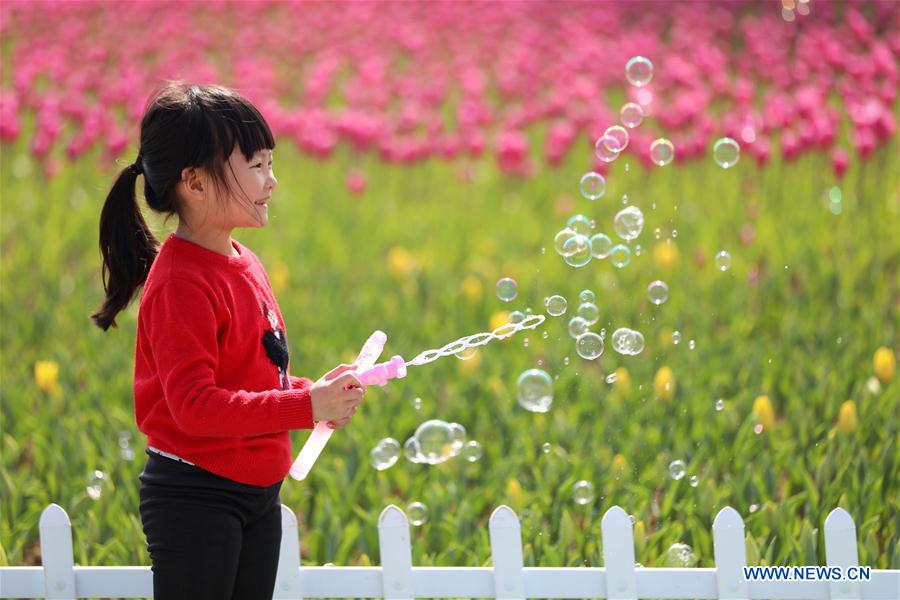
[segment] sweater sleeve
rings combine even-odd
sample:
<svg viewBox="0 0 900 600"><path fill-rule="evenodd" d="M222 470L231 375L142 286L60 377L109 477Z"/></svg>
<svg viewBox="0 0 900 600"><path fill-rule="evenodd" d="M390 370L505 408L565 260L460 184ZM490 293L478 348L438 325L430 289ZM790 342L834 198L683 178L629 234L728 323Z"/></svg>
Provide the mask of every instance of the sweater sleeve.
<svg viewBox="0 0 900 600"><path fill-rule="evenodd" d="M256 392L224 389L216 384L215 373L218 359L217 322L213 302L198 285L187 280L173 279L166 282L150 300L146 329L166 402L176 424L186 433L201 436L224 437L261 435L295 429L309 429L314 426L309 386L293 389Z"/></svg>

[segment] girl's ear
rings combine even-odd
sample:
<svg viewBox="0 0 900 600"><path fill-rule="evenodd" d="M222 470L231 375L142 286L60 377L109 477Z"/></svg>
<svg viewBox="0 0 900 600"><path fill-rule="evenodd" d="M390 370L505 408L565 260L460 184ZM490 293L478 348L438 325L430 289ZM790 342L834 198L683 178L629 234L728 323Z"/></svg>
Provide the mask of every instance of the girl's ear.
<svg viewBox="0 0 900 600"><path fill-rule="evenodd" d="M198 195L202 196L204 192L204 182L201 171L193 167L182 169L181 178L179 184L183 189L187 196L191 196Z"/></svg>

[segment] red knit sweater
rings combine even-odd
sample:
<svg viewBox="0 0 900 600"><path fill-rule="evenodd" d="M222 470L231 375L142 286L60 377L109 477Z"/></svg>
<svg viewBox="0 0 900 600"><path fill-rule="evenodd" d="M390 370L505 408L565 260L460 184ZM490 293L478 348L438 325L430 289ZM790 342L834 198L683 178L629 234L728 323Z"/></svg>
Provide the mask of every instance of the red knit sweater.
<svg viewBox="0 0 900 600"><path fill-rule="evenodd" d="M289 430L313 428L309 378L289 377L289 359L284 322L262 264L251 250L234 240L239 257L226 256L171 234L163 243L146 279L140 300L135 357L134 388L136 423L153 447L174 454L210 472L248 485L269 486L285 478L293 461Z"/></svg>

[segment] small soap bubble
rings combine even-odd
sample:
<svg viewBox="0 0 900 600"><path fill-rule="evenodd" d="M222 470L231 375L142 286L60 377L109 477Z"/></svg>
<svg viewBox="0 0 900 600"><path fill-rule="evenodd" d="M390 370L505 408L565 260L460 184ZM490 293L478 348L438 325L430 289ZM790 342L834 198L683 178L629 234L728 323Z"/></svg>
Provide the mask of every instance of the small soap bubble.
<svg viewBox="0 0 900 600"><path fill-rule="evenodd" d="M99 500L102 495L102 490L106 475L102 470L93 470L88 479L88 484L86 488L87 493L92 500Z"/></svg>
<svg viewBox="0 0 900 600"><path fill-rule="evenodd" d="M592 228L590 219L586 216L582 214L576 214L569 218L567 222L567 228L571 229L577 234L585 236L590 234Z"/></svg>
<svg viewBox="0 0 900 600"><path fill-rule="evenodd" d="M603 162L609 163L616 159L619 155L619 152L611 149L616 147L618 143L616 139L605 135L597 139L594 149L596 157Z"/></svg>
<svg viewBox="0 0 900 600"><path fill-rule="evenodd" d="M560 256L564 255L564 247L566 242L577 234L572 228L566 227L557 233L554 238L554 249Z"/></svg>
<svg viewBox="0 0 900 600"><path fill-rule="evenodd" d="M570 362L570 358L567 356L563 358L563 364L565 365L569 365ZM558 375L557 378L558 380Z"/></svg>
<svg viewBox="0 0 900 600"><path fill-rule="evenodd" d="M688 343L688 347L690 350L694 350L696 346L695 340L694 339L690 339Z"/></svg>
<svg viewBox="0 0 900 600"><path fill-rule="evenodd" d="M729 269L732 262L732 257L727 251L723 250L716 254L715 259L715 263L717 267L720 271L725 271Z"/></svg>
<svg viewBox="0 0 900 600"><path fill-rule="evenodd" d="M387 437L380 440L370 452L370 460L373 467L379 471L383 471L393 466L398 460L400 455L401 449L400 443L394 438Z"/></svg>
<svg viewBox="0 0 900 600"><path fill-rule="evenodd" d="M560 316L566 312L567 308L567 301L562 295L553 295L545 299L545 307L549 315L554 316Z"/></svg>
<svg viewBox="0 0 900 600"><path fill-rule="evenodd" d="M642 246L639 244L635 244L634 251L635 256L641 256L642 254Z"/></svg>
<svg viewBox="0 0 900 600"><path fill-rule="evenodd" d="M692 475L689 480L689 485L696 488L699 484L699 480L698 476L694 475Z"/></svg>
<svg viewBox="0 0 900 600"><path fill-rule="evenodd" d="M617 268L623 268L629 264L631 259L631 251L627 246L621 245L615 245L610 251L609 257L612 264Z"/></svg>
<svg viewBox="0 0 900 600"><path fill-rule="evenodd" d="M725 403L723 399L717 399L715 403L715 410L718 412L724 411Z"/></svg>
<svg viewBox="0 0 900 600"><path fill-rule="evenodd" d="M670 477L675 480L680 480L685 476L686 466L684 460L676 459L670 463L669 468L668 468Z"/></svg>
<svg viewBox="0 0 900 600"><path fill-rule="evenodd" d="M756 424L753 429L754 433L758 435L762 433L764 428L762 424Z"/></svg>
<svg viewBox="0 0 900 600"><path fill-rule="evenodd" d="M580 505L588 505L594 498L594 485L584 479L574 484L573 489L573 498L576 503Z"/></svg>
<svg viewBox="0 0 900 600"><path fill-rule="evenodd" d="M620 120L627 128L634 128L638 126L642 123L644 116L644 112L642 108L639 104L632 102L624 104L620 111Z"/></svg>
<svg viewBox="0 0 900 600"><path fill-rule="evenodd" d="M588 331L589 325L587 321L581 317L577 316L571 318L568 324L568 331L571 338L576 339L580 336Z"/></svg>
<svg viewBox="0 0 900 600"><path fill-rule="evenodd" d="M587 360L594 360L603 354L604 348L604 344L603 340L598 334L591 332L587 332L577 338L576 343L576 351L579 356Z"/></svg>
<svg viewBox="0 0 900 600"><path fill-rule="evenodd" d="M751 504L749 508L749 512L751 513L755 513L759 508L759 505L757 504Z"/></svg>
<svg viewBox="0 0 900 600"><path fill-rule="evenodd" d="M828 195L829 205L829 209L832 214L837 215L841 214L842 210L842 192L839 186L834 186L829 189Z"/></svg>
<svg viewBox="0 0 900 600"><path fill-rule="evenodd" d="M526 316L522 311L517 310L510 313L508 317L508 322L514 324L520 323L525 320Z"/></svg>
<svg viewBox="0 0 900 600"><path fill-rule="evenodd" d="M583 303L591 303L595 302L596 298L595 293L589 289L584 289L579 294L579 300Z"/></svg>
<svg viewBox="0 0 900 600"><path fill-rule="evenodd" d="M653 66L650 60L642 56L636 56L627 61L625 72L627 81L632 85L636 87L642 87L646 85L652 80L653 74Z"/></svg>
<svg viewBox="0 0 900 600"><path fill-rule="evenodd" d="M608 127L602 138L604 144L606 144L609 150L619 153L627 147L629 139L628 131L623 127L619 125L615 125Z"/></svg>
<svg viewBox="0 0 900 600"><path fill-rule="evenodd" d="M542 451L544 454L548 454L552 451L552 446L549 442L545 442L542 446Z"/></svg>
<svg viewBox="0 0 900 600"><path fill-rule="evenodd" d="M667 300L669 291L666 283L660 280L655 280L648 285L647 291L650 302L656 305L661 305Z"/></svg>
<svg viewBox="0 0 900 600"><path fill-rule="evenodd" d="M654 236L657 240L661 238L661 230L658 226L654 231Z"/></svg>
<svg viewBox="0 0 900 600"><path fill-rule="evenodd" d="M632 205L620 210L616 215L614 219L614 228L617 235L627 241L635 239L641 232L644 225L644 217L642 211L637 207Z"/></svg>
<svg viewBox="0 0 900 600"><path fill-rule="evenodd" d="M581 194L586 198L590 200L596 200L604 196L606 184L605 179L601 174L594 172L589 172L582 176L580 183Z"/></svg>
<svg viewBox="0 0 900 600"><path fill-rule="evenodd" d="M501 278L496 285L496 292L499 299L505 302L509 302L516 298L517 294L517 283L514 279L506 277L508 278Z"/></svg>
<svg viewBox="0 0 900 600"><path fill-rule="evenodd" d="M544 371L540 369L530 369L523 372L517 379L516 396L518 403L527 410L538 413L546 413L550 408L553 401L553 385L551 377Z"/></svg>
<svg viewBox="0 0 900 600"><path fill-rule="evenodd" d="M690 546L682 543L676 543L671 545L667 551L665 559L665 566L670 568L691 567L695 565L697 560Z"/></svg>
<svg viewBox="0 0 900 600"><path fill-rule="evenodd" d="M617 375L616 372L612 372L606 376L605 380L607 384L611 384L615 383L617 379Z"/></svg>
<svg viewBox="0 0 900 600"><path fill-rule="evenodd" d="M682 337L680 332L676 330L672 332L671 337L672 343L677 346L680 342Z"/></svg>
<svg viewBox="0 0 900 600"><path fill-rule="evenodd" d="M653 163L659 166L665 166L672 162L675 152L674 144L666 138L660 138L653 141L650 146L649 152L651 160Z"/></svg>
<svg viewBox="0 0 900 600"><path fill-rule="evenodd" d="M713 156L716 163L721 167L726 169L731 167L738 163L740 156L740 147L737 141L731 138L725 137L716 141L713 147Z"/></svg>
<svg viewBox="0 0 900 600"><path fill-rule="evenodd" d="M592 258L591 245L589 238L584 235L575 235L565 242L562 255L565 262L570 266L578 268L584 266L590 262Z"/></svg>
<svg viewBox="0 0 900 600"><path fill-rule="evenodd" d="M673 239L674 239L678 237L678 230L673 228L671 235Z"/></svg>
<svg viewBox="0 0 900 600"><path fill-rule="evenodd" d="M478 353L478 349L475 347L471 347L469 348L465 348L454 355L461 360L468 360L474 357Z"/></svg>
<svg viewBox="0 0 900 600"><path fill-rule="evenodd" d="M580 304L575 314L584 319L590 325L595 324L599 319L600 314L598 306L592 302L587 302Z"/></svg>
<svg viewBox="0 0 900 600"><path fill-rule="evenodd" d="M483 453L481 444L475 440L471 440L465 443L462 454L468 462L477 462L481 457Z"/></svg>
<svg viewBox="0 0 900 600"><path fill-rule="evenodd" d="M424 462L421 452L421 448L419 442L414 435L406 440L404 447L404 456L409 462L416 463L420 463Z"/></svg>
<svg viewBox="0 0 900 600"><path fill-rule="evenodd" d="M542 339L549 339L549 332L545 331L542 334Z"/></svg>
<svg viewBox="0 0 900 600"><path fill-rule="evenodd" d="M613 245L611 239L606 234L598 233L590 238L591 253L594 258L603 259L609 256L611 250Z"/></svg>
<svg viewBox="0 0 900 600"><path fill-rule="evenodd" d="M420 502L414 502L407 505L406 514L410 524L414 526L420 526L427 522L428 518L428 510L426 505Z"/></svg>
<svg viewBox="0 0 900 600"><path fill-rule="evenodd" d="M416 397L413 401L413 406L414 410L419 411L422 409L423 403L422 399L420 397Z"/></svg>

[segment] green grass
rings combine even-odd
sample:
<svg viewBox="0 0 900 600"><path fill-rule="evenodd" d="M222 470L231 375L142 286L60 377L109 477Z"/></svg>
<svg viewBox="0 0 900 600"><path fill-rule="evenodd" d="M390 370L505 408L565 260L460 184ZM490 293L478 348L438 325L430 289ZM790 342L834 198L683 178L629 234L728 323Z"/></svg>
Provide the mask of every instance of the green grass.
<svg viewBox="0 0 900 600"><path fill-rule="evenodd" d="M283 142L278 148L278 188L267 228L234 232L271 269L281 261L291 275L277 295L288 329L293 374L315 378L356 352L373 329L389 333L385 355L412 355L486 328L494 311L530 308L543 313L542 298L557 292L570 300L567 317L549 318L539 330L484 347L473 371L454 358L444 358L370 393L354 420L334 437L307 482L284 482L282 501L299 515L304 563L378 564L377 515L388 503L426 502L431 519L413 532L414 565L484 565L490 560L487 519L494 507L508 502L520 513L527 566L601 565L600 517L617 503L640 521L636 559L646 566L660 565L669 545L680 541L692 546L701 566L713 565L711 525L717 511L728 504L745 516L751 563L824 564L823 524L828 511L842 505L856 521L861 564L899 568L900 384L896 378L875 395L865 390L877 346L898 346L898 177L895 143L861 166L857 161L842 183L842 214L831 214L824 196L834 182L825 156L810 156L759 171L748 156L727 172L706 161L645 171L634 160L613 164L606 197L593 203L578 197L578 181L591 157L586 143L559 169L525 182L504 177L490 161L473 163L474 180L466 184L455 176L456 165L437 161L405 169L342 151L327 163L317 163ZM2 432L0 564L35 564L39 513L52 501L64 507L72 521L77 565L149 565L137 506L145 440L134 424L132 382L137 304L119 316L119 329L101 333L87 318L102 298L96 233L100 208L113 176L92 154L47 182L35 167L28 173L25 142L3 147L2 166ZM553 252L552 238L573 212L584 212L609 234L623 192L644 211L643 253L620 271L604 260L573 270ZM460 422L485 450L476 464L458 458L434 467L402 462L382 473L369 466L368 452L382 436L404 441L420 422L433 417ZM607 351L595 363L579 359L565 326L584 288L595 290L602 317L593 330L631 326L645 333L646 349L634 358ZM515 379L539 361L555 377L555 403L547 415L527 413L515 401ZM653 256L655 228L676 229L680 265L671 273L658 269ZM32 370L37 360L57 361L62 394L55 398L36 389ZM761 393L771 397L778 423L761 435L753 434L752 400ZM420 258L422 267L408 277L397 277L387 268L387 252L400 245ZM677 396L667 403L653 394L652 376L665 364L677 377ZM858 403L859 427L848 435L835 428L838 407L849 398ZM343 184L350 167L362 167L370 182L364 197L350 197ZM519 280L519 297L507 306L493 294L494 282L505 275ZM597 498L585 508L573 503L570 488L580 478L593 482ZM669 282L670 298L658 308L646 301L646 285L657 277ZM90 499L84 487L94 468L108 474L101 500ZM619 392L603 378L622 365L630 371L631 393ZM483 283L482 296L471 303L461 297L461 281L471 274ZM117 432L132 431L136 461L120 458ZM676 482L667 476L667 464L678 457L687 462L688 477ZM711 259L723 247L734 255L731 271L717 272ZM737 233L749 221L756 229L755 241L742 246ZM685 341L677 346L660 342L666 330L681 330ZM557 212L559 197L570 197L574 210ZM610 467L616 453L626 458L621 473ZM691 260L695 250L709 260L702 270ZM747 282L751 265L761 265L757 283ZM293 432L295 453L308 432ZM160 240L175 226L155 225ZM725 411L714 411L716 398L726 399ZM689 475L700 476L698 488L688 486Z"/></svg>

